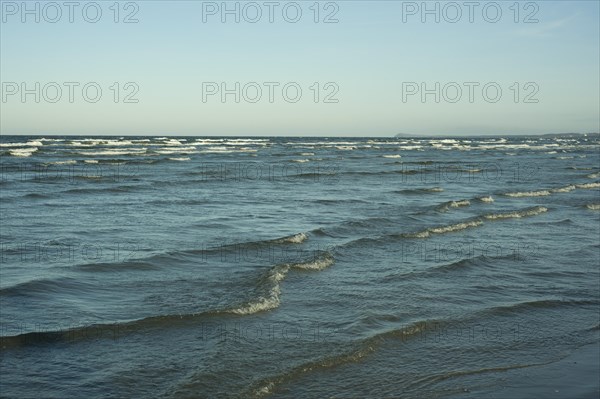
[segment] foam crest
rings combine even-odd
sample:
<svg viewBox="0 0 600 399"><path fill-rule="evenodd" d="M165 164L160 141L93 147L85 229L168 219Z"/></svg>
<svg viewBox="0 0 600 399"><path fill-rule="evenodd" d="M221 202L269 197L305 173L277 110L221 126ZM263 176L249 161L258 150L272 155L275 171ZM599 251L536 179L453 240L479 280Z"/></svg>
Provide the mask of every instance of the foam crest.
<svg viewBox="0 0 600 399"><path fill-rule="evenodd" d="M600 188L600 182L594 182L592 183L578 184L575 186L579 189L587 189Z"/></svg>
<svg viewBox="0 0 600 399"><path fill-rule="evenodd" d="M267 280L271 286L266 296L262 296L257 299L237 308L225 312L241 315L246 315L274 309L279 307L281 291L280 282L283 281L289 270L289 266L285 265L273 267L268 273Z"/></svg>
<svg viewBox="0 0 600 399"><path fill-rule="evenodd" d="M485 203L493 203L494 201L493 197L489 196L485 196L487 197L479 197L478 200Z"/></svg>
<svg viewBox="0 0 600 399"><path fill-rule="evenodd" d="M9 151L10 155L18 157L28 157L38 150L38 148L36 147L32 147L30 148L14 149Z"/></svg>
<svg viewBox="0 0 600 399"><path fill-rule="evenodd" d="M459 208L457 207L468 206L470 205L470 201L468 200L461 200L459 201L451 201L449 204L450 207Z"/></svg>
<svg viewBox="0 0 600 399"><path fill-rule="evenodd" d="M303 233L299 233L294 235L277 239L276 238L275 242L280 243L289 243L298 244L303 242L307 240L308 238L307 234Z"/></svg>
<svg viewBox="0 0 600 399"><path fill-rule="evenodd" d="M449 225L448 225L431 228L415 233L410 233L403 236L410 238L427 238L434 234L442 234L446 233L459 231L464 230L468 228L480 226L484 223L478 219Z"/></svg>
<svg viewBox="0 0 600 399"><path fill-rule="evenodd" d="M519 192L506 193L503 195L510 197L532 197L547 196L551 194L550 191L546 190L541 190L537 191Z"/></svg>
<svg viewBox="0 0 600 399"><path fill-rule="evenodd" d="M334 257L328 255L321 258L306 262L294 264L293 263L292 268L306 270L311 270L320 271L334 264Z"/></svg>
<svg viewBox="0 0 600 399"><path fill-rule="evenodd" d="M576 189L576 186L574 185L569 185L564 187L553 189L552 192L555 193L559 193L568 192L572 191Z"/></svg>
<svg viewBox="0 0 600 399"><path fill-rule="evenodd" d="M484 219L493 220L499 219L518 218L534 216L548 211L548 209L542 206L538 206L533 208L523 210L497 214L490 214L482 216Z"/></svg>

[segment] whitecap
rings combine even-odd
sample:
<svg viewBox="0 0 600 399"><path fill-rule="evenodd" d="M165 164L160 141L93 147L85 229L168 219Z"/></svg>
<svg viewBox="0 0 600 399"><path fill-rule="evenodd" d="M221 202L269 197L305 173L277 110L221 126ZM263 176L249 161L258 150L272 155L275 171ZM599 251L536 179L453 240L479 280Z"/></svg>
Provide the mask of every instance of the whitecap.
<svg viewBox="0 0 600 399"><path fill-rule="evenodd" d="M504 213L496 214L492 214L484 215L483 218L491 220L513 218L519 218L533 216L543 213L548 211L548 209L542 206L538 206L530 209L523 210Z"/></svg>
<svg viewBox="0 0 600 399"><path fill-rule="evenodd" d="M28 157L38 150L38 148L36 147L31 147L33 148L28 148L14 149L9 151L10 155L20 157Z"/></svg>
<svg viewBox="0 0 600 399"><path fill-rule="evenodd" d="M600 188L600 182L595 182L591 183L578 184L575 186L579 189L587 189Z"/></svg>
<svg viewBox="0 0 600 399"><path fill-rule="evenodd" d="M547 190L538 190L540 191L519 192L506 193L504 194L505 196L514 197L530 197L547 196L551 193Z"/></svg>

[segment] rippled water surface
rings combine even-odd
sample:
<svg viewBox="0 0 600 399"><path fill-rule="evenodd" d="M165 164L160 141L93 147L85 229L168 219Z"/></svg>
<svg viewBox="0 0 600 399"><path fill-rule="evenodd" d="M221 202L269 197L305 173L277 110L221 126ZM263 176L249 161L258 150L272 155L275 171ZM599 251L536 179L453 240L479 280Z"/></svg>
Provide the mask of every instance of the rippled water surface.
<svg viewBox="0 0 600 399"><path fill-rule="evenodd" d="M560 361L585 346L598 345L600 290L600 142L599 135L542 137L398 138L316 138L0 137L1 166L0 371L2 397L163 397L172 398L265 397L305 398L338 397L502 397L514 379Z"/></svg>

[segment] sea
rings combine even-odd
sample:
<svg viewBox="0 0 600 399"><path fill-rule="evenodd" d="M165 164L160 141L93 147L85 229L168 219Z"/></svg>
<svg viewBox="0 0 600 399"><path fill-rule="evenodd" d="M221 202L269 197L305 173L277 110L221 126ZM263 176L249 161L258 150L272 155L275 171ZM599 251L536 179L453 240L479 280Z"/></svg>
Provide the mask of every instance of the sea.
<svg viewBox="0 0 600 399"><path fill-rule="evenodd" d="M524 398L598 397L598 366L579 368L568 377L552 374L553 366L600 347L600 134L561 134L544 136L384 137L234 137L0 136L0 397L5 398Z"/></svg>

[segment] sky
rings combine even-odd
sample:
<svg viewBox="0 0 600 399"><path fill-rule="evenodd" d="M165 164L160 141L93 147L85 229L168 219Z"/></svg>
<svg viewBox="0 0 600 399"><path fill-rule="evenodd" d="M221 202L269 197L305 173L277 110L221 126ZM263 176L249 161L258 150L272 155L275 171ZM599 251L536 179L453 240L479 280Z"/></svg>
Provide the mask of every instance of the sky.
<svg viewBox="0 0 600 399"><path fill-rule="evenodd" d="M391 136L399 133L433 135L536 134L564 132L597 133L600 129L600 62L599 1L408 2L404 1L266 1L248 2L164 1L28 2L0 1L0 77L1 83L0 134L305 136Z"/></svg>

